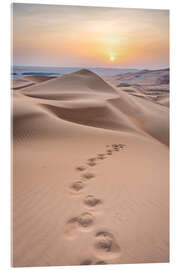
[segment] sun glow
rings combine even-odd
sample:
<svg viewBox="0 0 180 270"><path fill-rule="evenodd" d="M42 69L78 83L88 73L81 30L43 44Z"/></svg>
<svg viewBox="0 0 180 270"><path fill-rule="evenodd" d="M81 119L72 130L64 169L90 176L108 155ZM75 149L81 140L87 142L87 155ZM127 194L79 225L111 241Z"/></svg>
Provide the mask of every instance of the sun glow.
<svg viewBox="0 0 180 270"><path fill-rule="evenodd" d="M110 56L110 61L115 61L115 57L114 56Z"/></svg>

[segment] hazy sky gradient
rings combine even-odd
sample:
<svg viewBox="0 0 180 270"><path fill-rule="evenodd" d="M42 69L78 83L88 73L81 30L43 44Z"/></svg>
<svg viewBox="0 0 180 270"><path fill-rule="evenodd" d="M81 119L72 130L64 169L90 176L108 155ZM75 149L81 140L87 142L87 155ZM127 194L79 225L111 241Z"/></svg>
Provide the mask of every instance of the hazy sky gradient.
<svg viewBox="0 0 180 270"><path fill-rule="evenodd" d="M101 66L127 68L127 67L150 68L156 68L167 67L169 64L169 12L165 10L124 9L69 6L40 5L30 4L13 4L13 65L64 66ZM114 57L114 62L109 59Z"/></svg>

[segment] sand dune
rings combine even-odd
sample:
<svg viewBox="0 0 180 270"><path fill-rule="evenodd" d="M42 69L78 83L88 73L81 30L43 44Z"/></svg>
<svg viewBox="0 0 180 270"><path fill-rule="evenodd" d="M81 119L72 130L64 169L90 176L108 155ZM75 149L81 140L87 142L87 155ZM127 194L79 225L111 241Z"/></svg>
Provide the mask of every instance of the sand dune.
<svg viewBox="0 0 180 270"><path fill-rule="evenodd" d="M70 74L48 80L44 78L23 78L19 84L20 89L13 92L13 233L13 266L38 266L125 263L160 262L167 262L169 258L169 223L168 198L169 194L168 167L168 137L169 131L167 97L156 102L138 89L132 92L127 92L87 70L82 70ZM34 85L27 85L30 81Z"/></svg>
<svg viewBox="0 0 180 270"><path fill-rule="evenodd" d="M104 78L112 84L112 85L116 86L118 90L123 91L127 93L129 93L134 96L143 97L156 103L167 106L168 108L169 90L169 69L162 69L160 70L144 70L132 73L130 72L113 76L106 77ZM164 95L166 95L168 99L167 98L167 102L164 104L160 102L161 98L164 99Z"/></svg>
<svg viewBox="0 0 180 270"><path fill-rule="evenodd" d="M35 83L29 81L25 79L13 79L12 84L12 88L15 90L23 88L30 86L31 86Z"/></svg>
<svg viewBox="0 0 180 270"><path fill-rule="evenodd" d="M102 94L106 96L111 96L117 93L116 92L111 86L110 86L100 77L94 73L87 70L82 70L73 73L56 78L46 82L27 89L23 91L24 94L33 97L41 98L44 99L61 100L61 95L64 94L77 94L100 95ZM103 96L100 97L103 98Z"/></svg>
<svg viewBox="0 0 180 270"><path fill-rule="evenodd" d="M53 78L57 78L54 76L24 76L23 79L25 79L25 80L33 82L38 83L53 79Z"/></svg>
<svg viewBox="0 0 180 270"><path fill-rule="evenodd" d="M169 69L162 69L160 70L144 70L132 73L127 73L113 76L115 77L115 78L127 83L128 81L130 84L134 83L134 84L153 85L169 84Z"/></svg>
<svg viewBox="0 0 180 270"><path fill-rule="evenodd" d="M48 104L44 105L59 117L66 120L86 125L122 131L129 130L144 133L148 133L164 143L168 144L168 117L169 113L168 109L153 103L150 101L133 96L133 97L122 91L117 92L116 89L111 86L103 80L97 75L87 70L83 70L51 80L39 85L23 90L22 93L30 97L48 100ZM53 103L49 100L57 100L60 102ZM38 102L43 104L42 100Z"/></svg>
<svg viewBox="0 0 180 270"><path fill-rule="evenodd" d="M22 78L14 78L12 81L12 88L15 90L21 89L29 86L36 85L34 84L49 80L54 78L56 77L40 76L25 76Z"/></svg>

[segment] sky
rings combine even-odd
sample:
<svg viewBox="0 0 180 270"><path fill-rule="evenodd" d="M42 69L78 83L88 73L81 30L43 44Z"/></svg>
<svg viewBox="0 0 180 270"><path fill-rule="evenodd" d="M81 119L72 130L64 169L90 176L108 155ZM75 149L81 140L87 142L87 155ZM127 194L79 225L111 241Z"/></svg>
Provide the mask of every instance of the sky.
<svg viewBox="0 0 180 270"><path fill-rule="evenodd" d="M169 66L169 10L137 9L113 8L70 6L14 3L12 7L12 40L13 64L27 66L66 66L91 67L136 68L163 68Z"/></svg>

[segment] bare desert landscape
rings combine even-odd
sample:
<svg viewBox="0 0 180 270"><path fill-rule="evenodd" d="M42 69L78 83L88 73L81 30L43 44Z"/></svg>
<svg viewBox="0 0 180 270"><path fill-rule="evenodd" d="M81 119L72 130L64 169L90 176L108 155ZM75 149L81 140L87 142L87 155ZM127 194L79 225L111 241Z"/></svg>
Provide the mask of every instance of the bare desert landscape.
<svg viewBox="0 0 180 270"><path fill-rule="evenodd" d="M164 262L169 262L169 110L169 69L146 70L102 77L87 69L80 70L61 76L26 76L13 79L12 84L13 146L13 185L12 189L13 201L12 217L13 249L12 266L44 266L106 264Z"/></svg>
<svg viewBox="0 0 180 270"><path fill-rule="evenodd" d="M12 8L12 52L11 75L12 115L12 209L12 267L56 266L149 263L169 263L169 91L169 9L120 8L59 5L13 3Z"/></svg>

